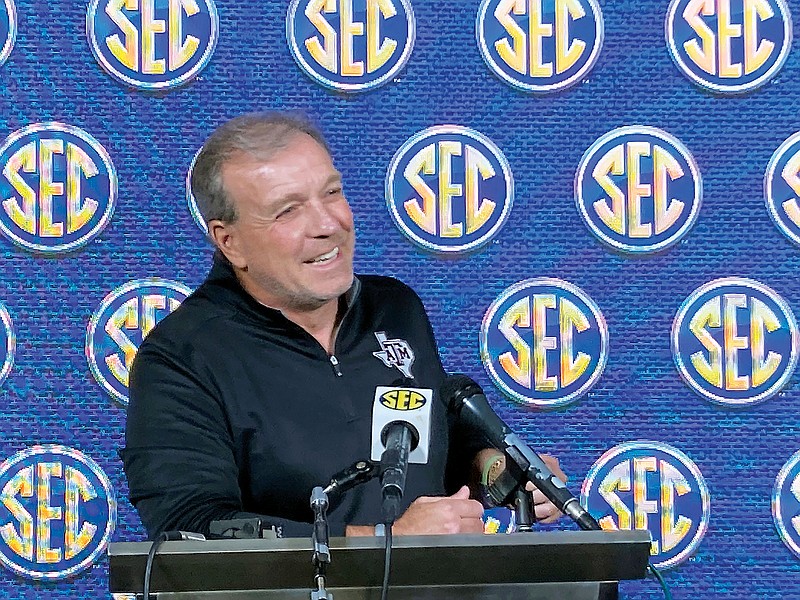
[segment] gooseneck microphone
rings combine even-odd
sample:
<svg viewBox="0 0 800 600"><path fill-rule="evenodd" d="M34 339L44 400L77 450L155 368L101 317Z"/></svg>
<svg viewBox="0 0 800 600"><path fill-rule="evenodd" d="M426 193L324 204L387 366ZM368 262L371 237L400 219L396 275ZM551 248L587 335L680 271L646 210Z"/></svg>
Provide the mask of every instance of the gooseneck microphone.
<svg viewBox="0 0 800 600"><path fill-rule="evenodd" d="M480 386L470 378L464 375L452 375L447 377L440 390L440 397L447 405L448 410L470 428L483 434L491 445L504 452L506 456L506 468L519 472L517 480L521 478L531 482L562 512L570 517L584 530L601 530L599 524L583 507L562 481L550 471L540 456L523 442L491 408Z"/></svg>

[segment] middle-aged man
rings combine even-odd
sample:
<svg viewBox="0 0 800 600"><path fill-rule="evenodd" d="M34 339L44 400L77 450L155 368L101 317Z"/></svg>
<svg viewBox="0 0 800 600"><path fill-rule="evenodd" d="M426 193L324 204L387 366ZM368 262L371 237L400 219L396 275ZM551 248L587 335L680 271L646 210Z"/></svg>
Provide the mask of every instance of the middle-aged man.
<svg viewBox="0 0 800 600"><path fill-rule="evenodd" d="M219 127L206 142L195 163L191 186L217 252L208 279L173 313L164 319L143 342L132 367L125 448L122 452L131 498L151 538L163 531L178 529L208 534L211 521L258 516L285 536L311 535L309 497L312 487L326 484L334 473L370 455L372 405L377 385L406 384L438 390L445 376L429 322L417 294L394 278L353 275L354 234L353 217L325 141L316 129L304 120L282 114L262 113L235 118ZM482 508L465 487L472 464L479 464L480 445L449 422L442 402L433 402L429 463L409 466L404 511L393 527L395 535L482 532ZM371 535L380 517L380 488L375 480L348 493L341 505L329 514L332 535ZM557 509L535 491L536 514L542 519L556 519ZM392 361L386 344L408 349L408 360Z"/></svg>

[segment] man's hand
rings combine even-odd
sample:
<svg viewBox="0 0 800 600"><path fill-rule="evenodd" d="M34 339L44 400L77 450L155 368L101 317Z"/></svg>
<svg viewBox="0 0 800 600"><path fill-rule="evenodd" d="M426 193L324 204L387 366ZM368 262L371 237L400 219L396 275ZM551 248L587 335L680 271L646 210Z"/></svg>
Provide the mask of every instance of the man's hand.
<svg viewBox="0 0 800 600"><path fill-rule="evenodd" d="M535 488L533 484L529 482L526 486L526 490L532 492L532 500L535 514L538 522L547 523L552 523L559 519L563 514L555 505L546 498L542 492ZM558 460L553 456L546 454L540 454L542 460L552 473L566 483L567 477L561 469Z"/></svg>
<svg viewBox="0 0 800 600"><path fill-rule="evenodd" d="M464 486L451 496L443 497L429 497L423 496L416 499L395 523L392 530L393 535L421 535L438 534L481 533L485 530L482 520L483 508L478 501L469 499L469 490L468 486Z"/></svg>

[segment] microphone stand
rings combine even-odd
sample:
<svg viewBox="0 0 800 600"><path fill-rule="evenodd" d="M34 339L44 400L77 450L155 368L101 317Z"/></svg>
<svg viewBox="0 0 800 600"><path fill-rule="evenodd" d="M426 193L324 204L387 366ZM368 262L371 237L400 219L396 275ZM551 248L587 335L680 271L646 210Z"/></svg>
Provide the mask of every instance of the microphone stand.
<svg viewBox="0 0 800 600"><path fill-rule="evenodd" d="M378 464L371 461L359 460L351 466L333 476L326 487L317 486L313 488L310 500L310 505L314 513L314 524L312 534L313 555L312 560L314 567L314 584L310 596L311 600L333 600L333 595L326 590L326 570L331 561L329 542L329 528L327 518L327 511L331 503L330 495L336 505L341 500L345 492L374 478L379 473Z"/></svg>
<svg viewBox="0 0 800 600"><path fill-rule="evenodd" d="M314 513L314 524L312 536L313 554L312 560L314 567L314 584L317 589L313 589L310 596L311 600L333 600L332 594L328 594L325 585L326 568L330 561L329 538L329 529L326 515L329 502L328 497L322 487L318 486L313 488L310 503L312 509Z"/></svg>

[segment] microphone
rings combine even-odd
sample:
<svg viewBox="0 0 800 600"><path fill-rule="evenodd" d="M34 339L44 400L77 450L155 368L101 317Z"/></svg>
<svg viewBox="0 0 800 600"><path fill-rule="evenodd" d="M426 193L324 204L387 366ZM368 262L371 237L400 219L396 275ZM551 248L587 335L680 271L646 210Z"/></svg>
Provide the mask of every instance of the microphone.
<svg viewBox="0 0 800 600"><path fill-rule="evenodd" d="M430 424L433 393L431 389L403 387L391 387L377 386L375 394L373 410L371 460L380 462L379 472L382 494L382 514L384 523L391 524L398 518L405 485L408 463L427 464L430 439Z"/></svg>
<svg viewBox="0 0 800 600"><path fill-rule="evenodd" d="M524 479L531 482L562 512L568 515L584 530L601 530L599 524L583 507L562 481L551 472L539 455L524 443L491 408L480 386L466 375L452 375L447 377L440 390L441 399L447 403L448 410L473 429L481 432L493 446L504 452L506 456L506 468L519 471L516 480Z"/></svg>

